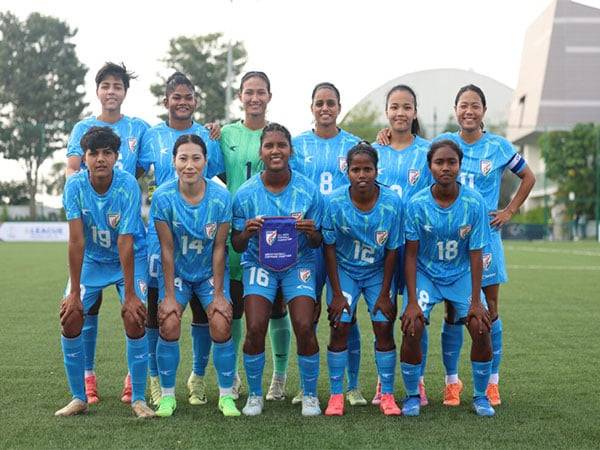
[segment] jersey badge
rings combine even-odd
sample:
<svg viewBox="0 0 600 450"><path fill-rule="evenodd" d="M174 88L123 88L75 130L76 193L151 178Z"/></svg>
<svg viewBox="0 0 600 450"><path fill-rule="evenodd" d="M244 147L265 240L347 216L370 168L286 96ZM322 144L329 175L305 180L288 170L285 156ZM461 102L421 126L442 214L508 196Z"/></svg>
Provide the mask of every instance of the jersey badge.
<svg viewBox="0 0 600 450"><path fill-rule="evenodd" d="M205 230L206 236L210 239L214 239L217 229L217 224L215 223L209 223L205 225Z"/></svg>
<svg viewBox="0 0 600 450"><path fill-rule="evenodd" d="M266 242L270 247L275 242L277 235L277 230L267 230L265 236Z"/></svg>
<svg viewBox="0 0 600 450"><path fill-rule="evenodd" d="M466 225L461 227L460 226L459 233L461 239L465 239L467 237L471 230L471 226L470 225Z"/></svg>
<svg viewBox="0 0 600 450"><path fill-rule="evenodd" d="M116 228L118 225L120 221L121 215L118 213L114 214L108 213L107 215L107 219L109 224L112 228Z"/></svg>
<svg viewBox="0 0 600 450"><path fill-rule="evenodd" d="M135 152L136 147L137 143L137 138L133 137L131 137L128 139L128 143L130 151Z"/></svg>
<svg viewBox="0 0 600 450"><path fill-rule="evenodd" d="M341 172L345 172L347 168L347 162L346 157L342 156L339 156L338 159L338 165L339 169Z"/></svg>
<svg viewBox="0 0 600 450"><path fill-rule="evenodd" d="M387 241L388 237L388 231L376 231L375 234L375 240L378 245L382 245Z"/></svg>
<svg viewBox="0 0 600 450"><path fill-rule="evenodd" d="M420 176L420 172L419 170L411 169L408 172L408 180L409 184L414 186L417 182Z"/></svg>
<svg viewBox="0 0 600 450"><path fill-rule="evenodd" d="M490 160L485 159L480 161L480 168L483 175L486 176L489 174L492 169L492 161Z"/></svg>
<svg viewBox="0 0 600 450"><path fill-rule="evenodd" d="M298 274L300 280L305 283L309 281L311 277L311 270L309 269L299 269Z"/></svg>
<svg viewBox="0 0 600 450"><path fill-rule="evenodd" d="M301 212L293 212L295 213L291 213L290 216L297 220L302 220L303 216L303 213Z"/></svg>
<svg viewBox="0 0 600 450"><path fill-rule="evenodd" d="M490 267L492 260L492 254L490 253L486 253L482 255L483 269L486 270Z"/></svg>
<svg viewBox="0 0 600 450"><path fill-rule="evenodd" d="M432 232L433 226L428 224L424 224L426 225L423 225L424 230L427 232Z"/></svg>

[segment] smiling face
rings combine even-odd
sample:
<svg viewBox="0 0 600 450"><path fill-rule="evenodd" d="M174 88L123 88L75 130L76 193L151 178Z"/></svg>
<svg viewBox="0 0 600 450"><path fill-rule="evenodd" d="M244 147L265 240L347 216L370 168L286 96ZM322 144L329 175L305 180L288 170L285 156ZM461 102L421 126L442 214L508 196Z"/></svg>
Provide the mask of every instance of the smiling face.
<svg viewBox="0 0 600 450"><path fill-rule="evenodd" d="M474 132L481 129L481 125L487 108L483 104L481 97L476 92L471 90L467 90L461 94L455 107L455 112L457 121L461 129L466 132Z"/></svg>
<svg viewBox="0 0 600 450"><path fill-rule="evenodd" d="M417 114L416 109L414 105L415 99L409 91L400 89L392 92L389 96L386 107L386 113L390 126L394 131L404 133L410 132L412 128L412 124Z"/></svg>
<svg viewBox="0 0 600 450"><path fill-rule="evenodd" d="M374 186L377 175L377 168L372 158L368 154L362 153L358 153L353 156L349 162L348 169L348 175L352 190L359 193L371 190Z"/></svg>
<svg viewBox="0 0 600 450"><path fill-rule="evenodd" d="M195 94L191 88L184 84L178 84L165 100L165 106L168 110L169 118L170 121L175 120L180 121L191 120L193 114L197 105Z"/></svg>
<svg viewBox="0 0 600 450"><path fill-rule="evenodd" d="M459 156L455 150L448 146L443 146L435 150L431 158L430 170L433 177L437 183L443 186L449 185L455 182L460 170L460 160Z"/></svg>
<svg viewBox="0 0 600 450"><path fill-rule="evenodd" d="M260 152L260 157L268 171L277 171L288 170L288 162L292 152L291 145L285 134L279 131L271 131L266 133L262 141Z"/></svg>
<svg viewBox="0 0 600 450"><path fill-rule="evenodd" d="M98 85L96 93L102 107L102 111L113 112L119 112L126 95L126 90L123 81L119 78L112 75L107 75Z"/></svg>
<svg viewBox="0 0 600 450"><path fill-rule="evenodd" d="M242 103L245 114L252 116L265 116L267 106L270 101L272 96L268 89L267 83L261 78L257 76L253 76L244 81L241 92L239 94L239 98Z"/></svg>
<svg viewBox="0 0 600 450"><path fill-rule="evenodd" d="M319 88L315 94L311 106L311 111L317 125L325 127L327 126L336 125L337 118L340 112L341 106L335 92L329 88Z"/></svg>
<svg viewBox="0 0 600 450"><path fill-rule="evenodd" d="M181 182L190 184L197 183L202 178L204 169L206 164L206 159L203 150L201 146L192 142L190 142L181 144L177 149L177 153L174 157L174 164L178 177Z"/></svg>

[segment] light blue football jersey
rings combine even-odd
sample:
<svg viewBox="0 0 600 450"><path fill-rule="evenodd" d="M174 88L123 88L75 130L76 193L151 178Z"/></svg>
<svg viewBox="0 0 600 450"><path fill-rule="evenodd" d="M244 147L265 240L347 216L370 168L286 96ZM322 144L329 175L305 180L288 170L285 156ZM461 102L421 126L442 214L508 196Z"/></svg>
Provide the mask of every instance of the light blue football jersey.
<svg viewBox="0 0 600 450"><path fill-rule="evenodd" d="M321 228L323 209L323 200L316 185L310 180L298 172L293 170L289 184L282 192L275 194L266 189L261 178L261 173L256 174L241 186L234 197L233 206L233 229L241 231L245 228L246 220L261 216L291 216L297 219L312 219L315 223L316 230ZM305 233L300 232L298 236L298 262L314 262L314 252L308 245L308 241ZM250 239L248 246L241 259L242 265L249 264L259 264L258 245L258 234Z"/></svg>
<svg viewBox="0 0 600 450"><path fill-rule="evenodd" d="M405 217L405 235L406 241L419 241L419 249L417 259L417 268L424 273L433 281L441 285L449 285L461 277L466 272L470 271L470 260L469 251L482 249L489 240L489 228L485 204L481 195L477 192L459 184L459 194L455 201L447 208L440 207L433 197L429 187L422 190L413 196L407 205Z"/></svg>
<svg viewBox="0 0 600 450"><path fill-rule="evenodd" d="M107 192L101 195L96 192L91 184L88 170L80 171L67 179L63 194L63 204L68 222L80 218L83 223L85 242L84 259L102 263L112 263L119 262L119 255L117 241L119 235L132 234L134 238L134 245L135 257L146 255L145 229L141 216L141 191L134 176L118 169L113 169L113 181Z"/></svg>
<svg viewBox="0 0 600 450"><path fill-rule="evenodd" d="M378 172L377 181L395 191L406 202L416 193L433 183L433 180L427 162L427 154L431 143L419 136L415 136L413 143L408 147L402 150L397 150L390 146L386 146L376 143L371 144L377 150L378 156Z"/></svg>
<svg viewBox="0 0 600 450"><path fill-rule="evenodd" d="M318 136L312 131L307 131L297 136L292 139L293 154L290 163L290 167L307 177L318 186L321 194L329 195L337 188L348 184L346 156L349 150L359 142L359 138L341 129L334 138L324 139Z"/></svg>
<svg viewBox="0 0 600 450"><path fill-rule="evenodd" d="M161 221L166 223L171 231L174 243L174 256L175 276L190 282L196 282L209 279L213 275L212 262L213 245L220 224L231 222L232 212L232 201L229 193L225 188L210 180L206 180L206 189L204 197L198 205L191 205L181 196L176 178L161 185L153 194L151 210L154 221Z"/></svg>
<svg viewBox="0 0 600 450"><path fill-rule="evenodd" d="M323 220L323 235L325 244L336 245L336 256L338 265L355 280L362 280L370 278L383 271L385 255L385 250L395 250L403 244L402 224L403 220L403 208L402 201L398 195L390 189L380 185L379 196L375 205L370 211L362 211L355 206L350 197L349 187L344 186L334 191L325 201L326 205Z"/></svg>
<svg viewBox="0 0 600 450"><path fill-rule="evenodd" d="M133 117L124 116L118 121L114 123L109 123L98 120L96 117L91 116L78 122L73 129L69 138L67 150L67 157L76 156L83 158L84 152L80 145L81 138L92 126L109 127L122 139L117 162L114 166L135 176L138 165L138 161L139 151L144 133L150 127L147 123L141 119ZM82 168L86 167L82 161Z"/></svg>
<svg viewBox="0 0 600 450"><path fill-rule="evenodd" d="M147 172L152 165L154 169L155 185L158 186L176 177L176 172L173 163L173 148L176 141L181 135L188 134L196 134L203 140L207 148L207 162L205 169L204 176L210 179L214 176L224 172L223 161L219 142L211 139L209 130L202 125L194 122L190 128L183 130L177 130L168 126L166 122L162 122L148 130L145 134L142 143L139 161L140 166Z"/></svg>
<svg viewBox="0 0 600 450"><path fill-rule="evenodd" d="M488 212L497 210L499 201L502 173L507 168L517 175L526 167L526 161L516 151L510 142L503 137L487 132L477 141L471 144L464 142L458 132L441 134L433 140L437 141L443 139L450 139L459 145L464 155L458 180L464 185L476 190L482 195Z"/></svg>

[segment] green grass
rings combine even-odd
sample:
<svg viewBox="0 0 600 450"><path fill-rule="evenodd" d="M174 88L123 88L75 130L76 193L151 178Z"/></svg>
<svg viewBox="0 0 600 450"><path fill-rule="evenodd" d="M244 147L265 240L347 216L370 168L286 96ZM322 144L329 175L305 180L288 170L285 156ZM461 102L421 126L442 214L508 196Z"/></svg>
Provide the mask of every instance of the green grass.
<svg viewBox="0 0 600 450"><path fill-rule="evenodd" d="M224 419L216 408L217 392L212 362L208 374L209 405L194 407L187 405L185 385L191 362L189 331L182 332L182 358L177 387L179 406L173 418L143 422L133 418L128 407L119 402L122 379L126 372L124 341L117 298L113 290L107 290L101 313L97 360L101 404L92 407L87 417L53 418L53 412L69 400L59 341L58 303L67 277L65 244L0 244L2 268L0 306L3 322L0 332L0 399L3 406L0 421L0 447L23 448L89 447L218 448L302 448L437 448L558 447L597 448L600 444L600 391L597 383L600 346L597 332L600 321L600 245L593 243L506 243L510 282L502 288L500 302L505 331L505 353L501 374L502 405L493 419L477 418L470 410L471 381L467 345L463 350L460 374L466 385L461 407L450 409L441 406L443 382L439 337L442 310L438 308L432 319L427 385L431 405L423 409L420 418L384 418L375 407L350 408L343 418L305 418L288 402L267 404L262 417ZM366 397L372 398L376 378L369 325L363 307L360 311L363 341L361 384ZM322 349L319 391L323 408L329 394L326 361L327 324L323 319L318 333ZM288 396L296 394L297 364L293 356L289 373ZM398 399L403 393L399 373L396 380ZM188 329L191 314L186 312L184 330ZM269 363L264 376L267 385L271 372Z"/></svg>

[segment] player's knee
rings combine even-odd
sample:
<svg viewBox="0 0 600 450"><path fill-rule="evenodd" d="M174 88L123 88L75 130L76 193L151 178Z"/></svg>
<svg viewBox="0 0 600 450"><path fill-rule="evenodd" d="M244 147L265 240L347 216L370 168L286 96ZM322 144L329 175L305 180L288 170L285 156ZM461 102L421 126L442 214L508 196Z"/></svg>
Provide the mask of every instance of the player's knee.
<svg viewBox="0 0 600 450"><path fill-rule="evenodd" d="M126 334L129 338L133 339L137 339L142 337L145 333L145 326L140 326L132 320L126 319L128 320L124 320L124 326Z"/></svg>
<svg viewBox="0 0 600 450"><path fill-rule="evenodd" d="M395 347L395 343L393 335L393 323L389 322L373 322L373 328L375 333L376 343L376 349L379 351L392 351Z"/></svg>
<svg viewBox="0 0 600 450"><path fill-rule="evenodd" d="M179 319L174 314L170 314L160 325L160 336L164 339L168 341L174 341L179 339L181 331L181 323Z"/></svg>
<svg viewBox="0 0 600 450"><path fill-rule="evenodd" d="M266 329L262 325L257 322L251 320L247 320L247 324L246 335L244 345L244 352L253 354L260 353L264 351Z"/></svg>
<svg viewBox="0 0 600 450"><path fill-rule="evenodd" d="M316 337L314 331L312 321L306 321L306 323L297 323L295 327L295 331L298 349L298 353L302 355L312 354L316 352L318 347L316 341Z"/></svg>
<svg viewBox="0 0 600 450"><path fill-rule="evenodd" d="M329 350L335 352L339 352L343 351L347 349L347 344L350 327L350 324L344 323L340 323L335 327L331 327Z"/></svg>
<svg viewBox="0 0 600 450"><path fill-rule="evenodd" d="M229 321L220 314L215 314L209 323L209 328L211 337L213 341L222 343L227 341L231 336L231 326Z"/></svg>
<svg viewBox="0 0 600 450"><path fill-rule="evenodd" d="M84 319L83 314L77 314L73 313L63 322L62 327L62 333L64 337L71 338L76 337L80 335L83 329Z"/></svg>

